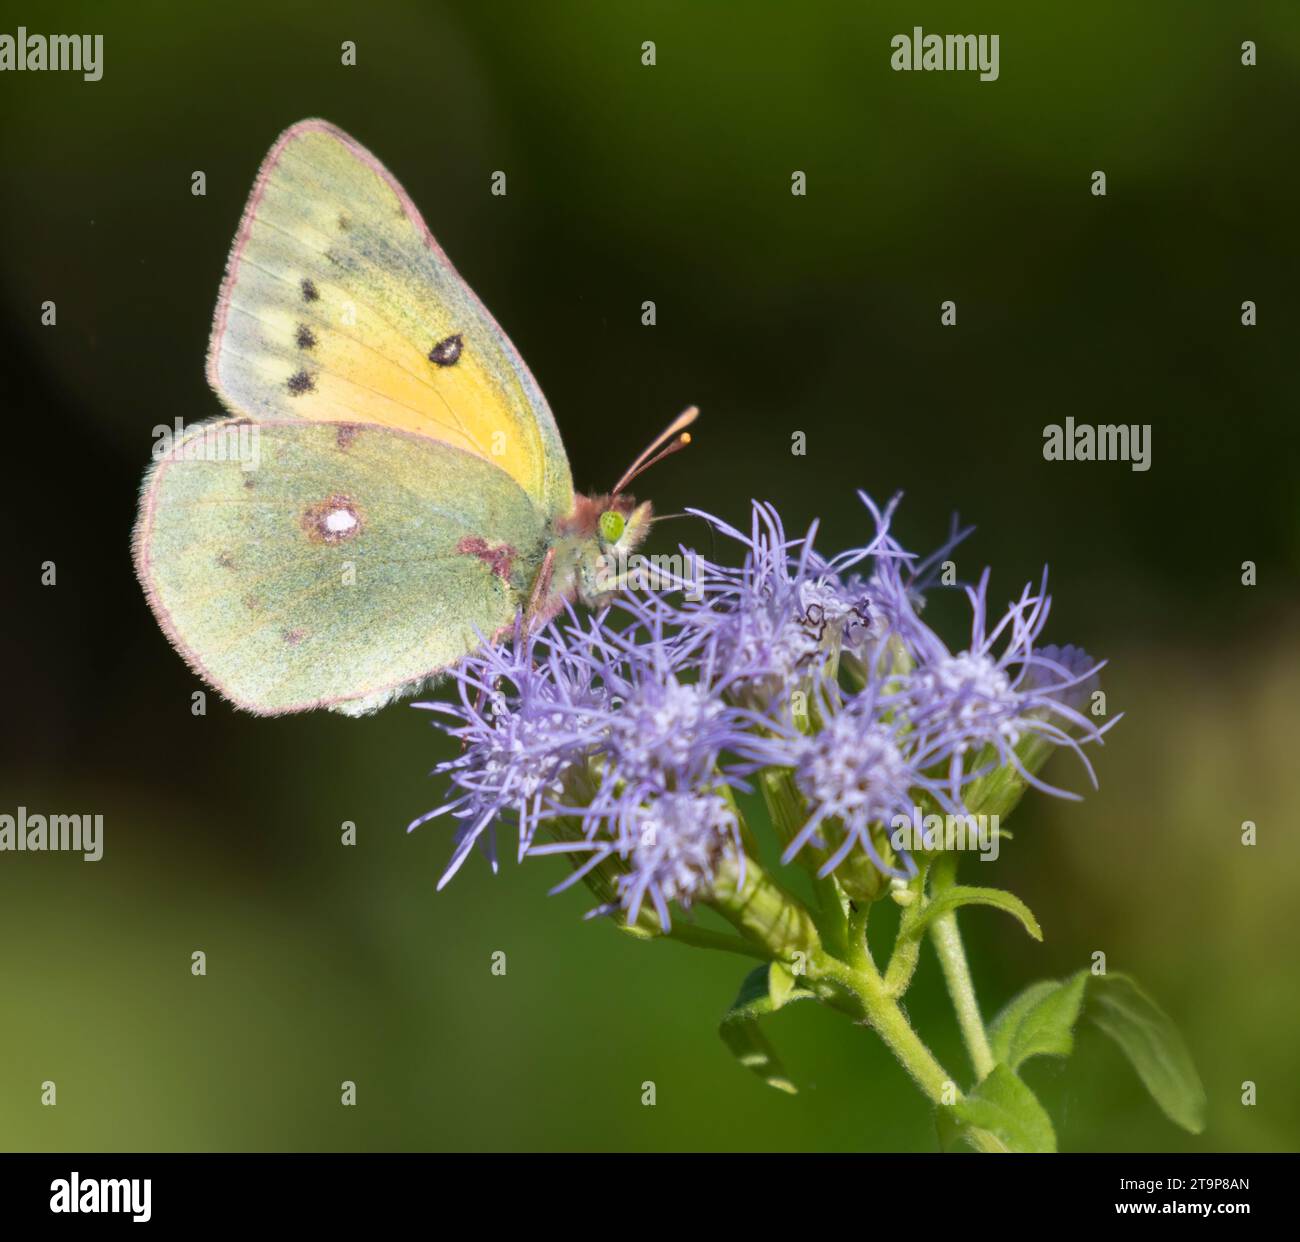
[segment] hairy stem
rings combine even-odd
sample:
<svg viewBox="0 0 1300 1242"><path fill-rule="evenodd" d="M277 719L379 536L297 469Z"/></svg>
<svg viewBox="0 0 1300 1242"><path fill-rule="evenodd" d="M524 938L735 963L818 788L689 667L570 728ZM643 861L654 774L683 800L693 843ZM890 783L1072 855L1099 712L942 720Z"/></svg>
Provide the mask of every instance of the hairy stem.
<svg viewBox="0 0 1300 1242"><path fill-rule="evenodd" d="M836 1006L860 1018L875 1031L921 1090L935 1106L954 1104L962 1095L954 1081L912 1027L895 998L889 994L864 945L864 952L851 966L822 953L813 958L811 982L832 985L838 995L826 997ZM967 1128L964 1132L969 1142L978 1150L986 1152L1006 1152L1006 1146L993 1134L976 1128Z"/></svg>
<svg viewBox="0 0 1300 1242"><path fill-rule="evenodd" d="M916 930L916 926L927 905L926 882L929 864L922 858L917 874L908 884L903 893L905 900L895 941L884 977L884 988L891 997L899 998L907 991L918 964L922 934Z"/></svg>
<svg viewBox="0 0 1300 1242"><path fill-rule="evenodd" d="M954 911L934 919L931 925L931 935L937 951L965 1044L978 1080L982 1080L994 1067L995 1063L978 1005L971 976Z"/></svg>
<svg viewBox="0 0 1300 1242"><path fill-rule="evenodd" d="M837 962L832 965L824 960L819 961L819 973L839 984L854 1000L863 1020L874 1029L926 1096L937 1106L952 1102L956 1088L953 1080L913 1029L896 1001L888 995L878 971L868 957L863 956L849 969Z"/></svg>

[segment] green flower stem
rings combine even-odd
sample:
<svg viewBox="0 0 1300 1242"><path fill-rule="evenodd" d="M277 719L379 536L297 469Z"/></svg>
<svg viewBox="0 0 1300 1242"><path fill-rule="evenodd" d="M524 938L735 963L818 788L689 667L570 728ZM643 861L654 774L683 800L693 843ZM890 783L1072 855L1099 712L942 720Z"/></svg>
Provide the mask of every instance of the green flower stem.
<svg viewBox="0 0 1300 1242"><path fill-rule="evenodd" d="M909 935L901 928L889 960L884 979L884 988L888 995L894 998L898 998L905 994L910 984L918 963L921 941L921 936Z"/></svg>
<svg viewBox="0 0 1300 1242"><path fill-rule="evenodd" d="M891 997L898 998L904 995L910 985L918 963L923 933L917 930L917 924L926 907L926 879L929 868L928 860L921 858L917 874L908 884L904 892L906 896L894 944L884 977L885 990Z"/></svg>
<svg viewBox="0 0 1300 1242"><path fill-rule="evenodd" d="M849 920L848 943L848 960L857 970L868 966L874 970L874 963L871 957L867 936L868 923L871 906L869 902L863 902L852 911Z"/></svg>
<svg viewBox="0 0 1300 1242"><path fill-rule="evenodd" d="M954 911L936 918L930 925L931 936L941 963L947 986L963 1037L977 1080L982 1080L993 1068L995 1063L978 1005L973 983ZM955 884L957 865L956 854L945 853L936 860L931 870L931 889L934 896Z"/></svg>
<svg viewBox="0 0 1300 1242"><path fill-rule="evenodd" d="M940 960L965 1044L978 1080L982 1080L994 1067L995 1062L981 1016L955 913L951 912L935 919L931 925L931 936Z"/></svg>
<svg viewBox="0 0 1300 1242"><path fill-rule="evenodd" d="M889 994L879 973L871 962L864 943L861 957L852 967L823 953L815 956L810 963L809 980L828 1002L864 1021L875 1031L930 1101L938 1107L954 1104L962 1095L955 1082L914 1030L894 997ZM994 1134L969 1126L963 1132L968 1141L979 1151L994 1153L1008 1150Z"/></svg>
<svg viewBox="0 0 1300 1242"><path fill-rule="evenodd" d="M746 857L742 874L738 861L732 856L722 860L715 877L710 903L758 950L753 956L784 962L820 1000L873 1028L926 1096L936 1106L950 1105L962 1096L954 1081L913 1029L870 956L865 937L868 907L864 906L853 912L849 928L847 961L824 948L811 915L800 901L786 892L756 860ZM1006 1149L994 1135L969 1128L965 1135L978 1150L994 1152Z"/></svg>
<svg viewBox="0 0 1300 1242"><path fill-rule="evenodd" d="M831 984L840 994L840 1005L868 1023L879 1035L928 1098L937 1105L952 1102L952 1093L956 1090L954 1082L913 1029L896 1001L885 992L884 982L865 950L851 966L823 953L814 957L809 974L811 983Z"/></svg>
<svg viewBox="0 0 1300 1242"><path fill-rule="evenodd" d="M864 952L860 963L846 972L833 958L819 957L814 962L814 979L832 979L853 998L859 1016L883 1040L887 1048L936 1107L956 1103L963 1095L956 1082L915 1031L897 1001L888 992L868 953ZM963 1132L975 1151L1004 1152L1009 1148L994 1134L968 1126Z"/></svg>

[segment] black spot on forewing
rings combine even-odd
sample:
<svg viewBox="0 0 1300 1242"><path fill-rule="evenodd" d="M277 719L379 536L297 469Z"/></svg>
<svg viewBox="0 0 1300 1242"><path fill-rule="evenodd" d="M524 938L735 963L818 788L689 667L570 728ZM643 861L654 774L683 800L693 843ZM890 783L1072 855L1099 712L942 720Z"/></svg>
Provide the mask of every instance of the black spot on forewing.
<svg viewBox="0 0 1300 1242"><path fill-rule="evenodd" d="M305 277L301 282L301 287L302 297L305 302L314 302L320 299L320 295L313 281Z"/></svg>
<svg viewBox="0 0 1300 1242"><path fill-rule="evenodd" d="M344 213L340 213L337 219L338 229L345 232L351 230L352 223L349 217Z"/></svg>
<svg viewBox="0 0 1300 1242"><path fill-rule="evenodd" d="M306 350L313 349L318 343L317 338L308 326L304 324L298 326L295 338L296 344L299 349Z"/></svg>
<svg viewBox="0 0 1300 1242"><path fill-rule="evenodd" d="M456 364L460 358L463 350L463 340L461 334L453 334L436 343L429 352L428 359L439 367L448 367Z"/></svg>
<svg viewBox="0 0 1300 1242"><path fill-rule="evenodd" d="M298 396L313 391L315 387L315 379L305 370L299 370L288 379L287 388L292 395Z"/></svg>

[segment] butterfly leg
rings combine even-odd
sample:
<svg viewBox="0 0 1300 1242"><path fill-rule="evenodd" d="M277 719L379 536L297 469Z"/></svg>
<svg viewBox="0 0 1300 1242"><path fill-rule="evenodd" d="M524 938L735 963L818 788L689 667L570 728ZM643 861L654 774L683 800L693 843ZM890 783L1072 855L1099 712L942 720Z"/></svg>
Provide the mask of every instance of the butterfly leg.
<svg viewBox="0 0 1300 1242"><path fill-rule="evenodd" d="M530 630L534 623L545 622L556 609L547 607L553 576L556 550L554 546L547 549L540 568L532 586L525 612L525 624Z"/></svg>
<svg viewBox="0 0 1300 1242"><path fill-rule="evenodd" d="M486 700L487 694L486 686L481 686L478 692L475 707L476 714L481 718ZM470 742L469 737L464 737L461 742L461 751L462 755L468 749Z"/></svg>

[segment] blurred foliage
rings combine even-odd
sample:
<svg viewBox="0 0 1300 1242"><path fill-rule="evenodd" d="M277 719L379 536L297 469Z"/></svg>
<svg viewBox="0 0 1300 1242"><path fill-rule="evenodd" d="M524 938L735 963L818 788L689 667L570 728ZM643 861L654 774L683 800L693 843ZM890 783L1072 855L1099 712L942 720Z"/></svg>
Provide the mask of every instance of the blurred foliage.
<svg viewBox="0 0 1300 1242"><path fill-rule="evenodd" d="M1297 441L1293 418L1297 173L1292 150L1300 31L1286 5L1097 4L1048 12L1021 5L914 5L492 3L115 6L56 4L2 26L105 33L105 77L5 73L0 80L1 225L9 242L0 272L0 389L10 470L0 505L19 543L5 571L0 809L96 810L107 819L104 861L0 854L0 1147L933 1149L928 1111L878 1040L811 1006L776 1015L772 1035L802 1094L785 1097L734 1066L715 1029L747 966L581 923L582 895L547 898L561 864L472 866L435 896L447 829L401 830L439 795L423 775L440 754L426 720L399 706L372 720L240 718L221 705L190 716L191 677L154 626L131 574L127 542L153 425L217 412L201 368L216 285L256 165L280 128L314 113L350 129L397 173L455 261L526 355L558 414L580 488L606 486L653 432L690 401L705 409L695 447L643 481L665 513L696 504L736 520L752 495L774 500L795 527L821 514L828 548L858 540L867 529L853 489L908 490L898 532L920 551L940 540L953 507L981 528L958 560L966 578L988 561L1006 598L1050 560L1058 610L1047 637L1108 655L1109 710L1128 712L1100 756L1101 790L1079 806L1027 798L992 882L1020 893L1043 920L1044 946L992 911L963 919L987 1015L1033 978L1063 977L1097 951L1143 981L1184 1030L1210 1094L1208 1130L1192 1139L1165 1122L1111 1046L1087 1034L1064 1071L1036 1061L1025 1075L1053 1112L1063 1149L1293 1149L1300 1145L1300 1088L1295 1081L1297 876ZM1002 77L890 72L889 36L920 21L927 30L999 32ZM1153 469L1043 462L1042 426L1066 418L1153 423ZM907 1009L946 1066L967 1073L935 962L925 959ZM932 605L959 642L958 600ZM1242 299L1259 302L1260 327L1238 326ZM959 327L938 327L942 299L958 301ZM358 1082L358 1108L339 1108L341 1080ZM1092 169L1108 171L1108 198L1088 194ZM494 169L509 172L508 197L487 195ZM58 1108L38 1107L45 1078L58 1081ZM1259 43L1258 68L1239 65L1243 38ZM1242 560L1259 562L1260 586L1240 586ZM58 587L38 586L41 561L58 563ZM358 66L339 66L341 40L357 40ZM658 302L658 327L639 326L643 299ZM38 324L44 299L58 302L58 328ZM792 170L808 172L808 197L789 195ZM189 975L192 950L208 952L208 977ZM358 823L357 848L339 846L343 820ZM1259 823L1259 845L1239 845L1244 819ZM661 537L694 539L699 527L674 522ZM189 195L192 170L207 172L207 197ZM658 65L641 67L642 40L656 40ZM659 1084L656 1108L639 1104L644 1080ZM793 431L807 432L808 456L789 455ZM1258 1083L1259 1105L1239 1104L1245 1079Z"/></svg>

